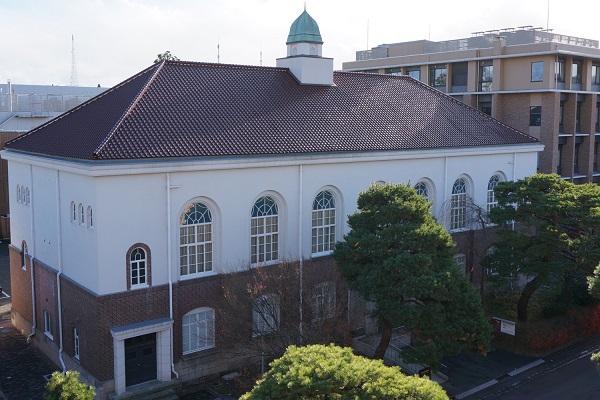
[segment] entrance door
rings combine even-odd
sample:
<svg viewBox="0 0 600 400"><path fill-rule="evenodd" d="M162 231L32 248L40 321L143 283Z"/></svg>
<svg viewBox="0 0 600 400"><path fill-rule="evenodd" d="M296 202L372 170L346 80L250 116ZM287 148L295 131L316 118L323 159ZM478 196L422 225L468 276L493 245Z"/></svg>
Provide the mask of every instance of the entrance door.
<svg viewBox="0 0 600 400"><path fill-rule="evenodd" d="M127 339L125 339L125 362L126 386L130 386L157 379L156 344L156 332Z"/></svg>

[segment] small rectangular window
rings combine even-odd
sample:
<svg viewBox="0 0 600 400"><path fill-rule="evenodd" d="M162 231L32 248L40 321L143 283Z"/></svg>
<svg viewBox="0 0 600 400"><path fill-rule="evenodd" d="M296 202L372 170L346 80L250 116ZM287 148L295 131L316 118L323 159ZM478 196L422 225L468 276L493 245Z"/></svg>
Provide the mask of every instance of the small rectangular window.
<svg viewBox="0 0 600 400"><path fill-rule="evenodd" d="M431 66L430 73L431 73L430 80L430 85L438 89L443 88L445 89L447 76L447 72L446 65L437 65Z"/></svg>
<svg viewBox="0 0 600 400"><path fill-rule="evenodd" d="M530 109L530 126L541 126L541 106L531 106Z"/></svg>
<svg viewBox="0 0 600 400"><path fill-rule="evenodd" d="M52 340L53 340L52 329L52 319L50 314L45 310L43 311L44 323L44 334Z"/></svg>
<svg viewBox="0 0 600 400"><path fill-rule="evenodd" d="M543 80L543 67L544 63L542 62L532 62L531 65L531 81L534 82L542 82Z"/></svg>
<svg viewBox="0 0 600 400"><path fill-rule="evenodd" d="M565 82L565 61L563 60L557 60L555 63L555 80L558 82Z"/></svg>

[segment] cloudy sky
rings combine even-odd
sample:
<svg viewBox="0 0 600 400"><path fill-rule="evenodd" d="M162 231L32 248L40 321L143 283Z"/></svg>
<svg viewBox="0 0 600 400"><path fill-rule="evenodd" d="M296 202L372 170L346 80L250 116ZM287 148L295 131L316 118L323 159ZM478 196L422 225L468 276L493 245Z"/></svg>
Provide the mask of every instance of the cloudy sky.
<svg viewBox="0 0 600 400"><path fill-rule="evenodd" d="M262 65L275 66L275 59L286 55L285 41L291 24L304 8L304 0L0 0L0 83L10 79L13 83L69 85L71 71L71 34L75 39L75 56L80 86L112 86L152 64L158 53L168 50L182 60L210 62L217 62L217 44L220 43L220 63L260 65L262 52ZM342 62L355 60L355 52L381 44L421 39L442 40L469 37L472 32L529 25L546 28L547 23L557 33L600 40L600 2L593 0L505 0L501 1L449 0L408 1L393 0L306 0L307 10L318 23L324 42L323 55L334 58L334 67L340 70Z"/></svg>

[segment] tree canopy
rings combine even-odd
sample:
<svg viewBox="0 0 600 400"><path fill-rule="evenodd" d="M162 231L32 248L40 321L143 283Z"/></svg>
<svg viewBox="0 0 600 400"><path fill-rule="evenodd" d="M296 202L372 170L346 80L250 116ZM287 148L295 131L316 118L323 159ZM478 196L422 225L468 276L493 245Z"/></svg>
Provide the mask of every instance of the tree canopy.
<svg viewBox="0 0 600 400"><path fill-rule="evenodd" d="M342 242L337 243L333 255L337 267L352 289L357 290L365 299L377 303L373 315L383 327L382 338L375 352L375 358L383 358L391 337L393 327L402 325L408 328L411 333L413 355L417 361L437 368L443 355L463 351L486 352L489 348L491 325L487 320L479 297L463 272L458 269L453 257L455 244L443 226L437 223L430 211L431 205L410 186L403 184L374 185L360 193L357 201L358 211L349 216L348 223L351 229Z"/></svg>
<svg viewBox="0 0 600 400"><path fill-rule="evenodd" d="M449 398L438 384L428 379L414 376L410 377L403 375L398 367L386 367L382 361L369 359L354 355L350 349L334 346L312 345L304 347L290 346L284 355L270 364L271 368L249 393L242 396L240 400L270 400L337 399L341 400L368 399L378 400L407 399L438 400Z"/></svg>
<svg viewBox="0 0 600 400"><path fill-rule="evenodd" d="M155 64L158 63L165 61L179 61L180 59L173 55L172 55L170 51L165 51L164 53L158 54L156 59L154 61Z"/></svg>
<svg viewBox="0 0 600 400"><path fill-rule="evenodd" d="M550 283L558 277L574 272L582 272L587 275L592 274L600 259L600 186L592 183L578 185L564 180L554 174L538 174L515 182L502 182L494 189L498 205L490 211L490 220L497 224L495 229L500 239L493 250L484 260L484 264L496 274L496 280L514 279L519 276L528 276L528 281L523 288L517 306L518 320L527 321L529 301L537 289Z"/></svg>

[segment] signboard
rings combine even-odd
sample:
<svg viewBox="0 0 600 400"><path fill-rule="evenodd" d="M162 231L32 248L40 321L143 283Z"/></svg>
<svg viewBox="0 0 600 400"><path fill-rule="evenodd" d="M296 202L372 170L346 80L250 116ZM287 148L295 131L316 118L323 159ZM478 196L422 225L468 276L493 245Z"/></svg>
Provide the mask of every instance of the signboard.
<svg viewBox="0 0 600 400"><path fill-rule="evenodd" d="M495 330L514 336L515 336L516 332L516 322L494 317L493 320L494 320L494 324Z"/></svg>

